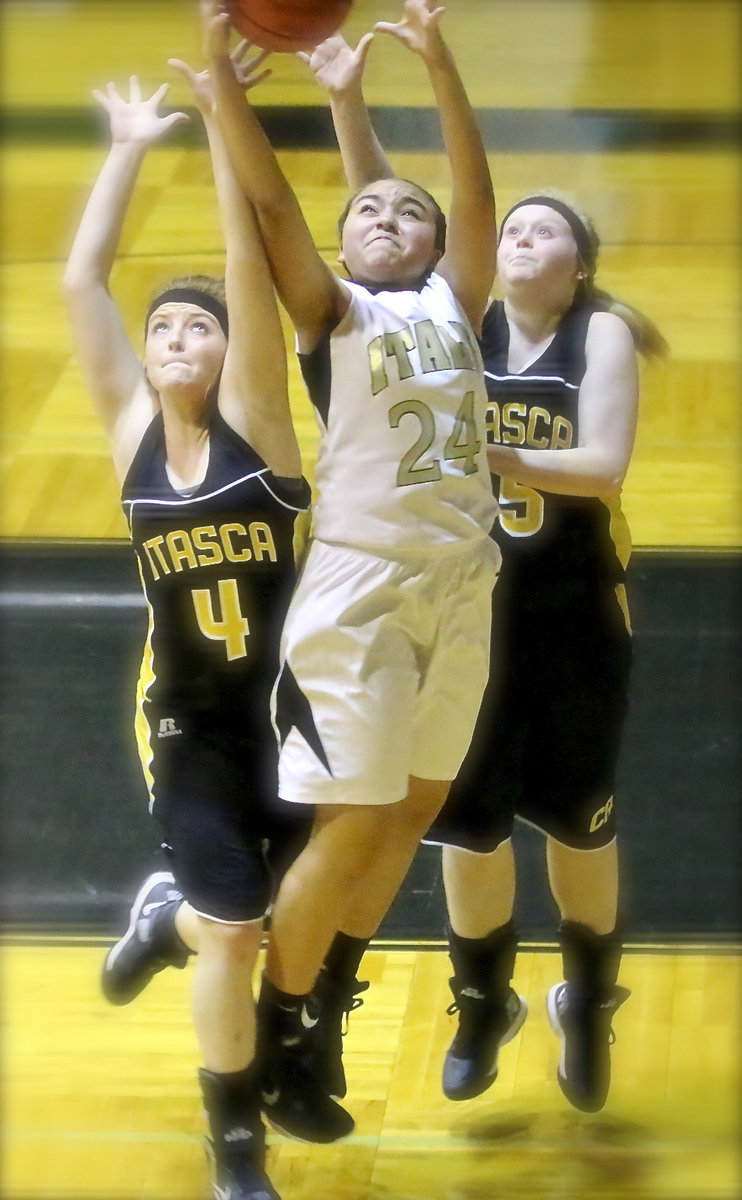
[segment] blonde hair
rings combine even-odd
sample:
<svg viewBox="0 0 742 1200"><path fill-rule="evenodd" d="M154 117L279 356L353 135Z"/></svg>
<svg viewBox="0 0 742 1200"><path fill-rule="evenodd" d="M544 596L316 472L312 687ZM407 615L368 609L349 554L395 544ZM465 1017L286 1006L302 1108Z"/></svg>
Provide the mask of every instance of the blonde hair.
<svg viewBox="0 0 742 1200"><path fill-rule="evenodd" d="M150 303L155 300L158 296L166 291L185 288L200 291L210 296L226 307L225 281L221 278L197 274L184 276L179 276L167 280L153 292L150 298Z"/></svg>

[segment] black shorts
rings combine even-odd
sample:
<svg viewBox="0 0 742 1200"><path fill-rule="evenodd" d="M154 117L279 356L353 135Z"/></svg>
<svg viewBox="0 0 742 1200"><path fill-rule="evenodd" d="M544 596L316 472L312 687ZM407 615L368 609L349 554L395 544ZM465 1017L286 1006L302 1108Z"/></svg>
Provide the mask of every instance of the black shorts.
<svg viewBox="0 0 742 1200"><path fill-rule="evenodd" d="M626 713L632 650L630 635L613 592L598 604L586 604L555 611L510 611L503 632L493 626L492 670L470 749L440 814L425 840L488 854L510 836L516 816L574 849L596 849L609 843L615 836L614 788L621 736Z"/></svg>
<svg viewBox="0 0 742 1200"><path fill-rule="evenodd" d="M152 759L145 767L153 800L152 810L159 822L177 886L197 913L226 922L246 922L260 918L270 905L282 875L308 840L313 814L311 809L279 800L275 789L277 750L269 726L265 745L257 749L254 740L243 739L233 717L221 720L217 714L185 714L146 703L143 708ZM140 749L147 755L140 736Z"/></svg>

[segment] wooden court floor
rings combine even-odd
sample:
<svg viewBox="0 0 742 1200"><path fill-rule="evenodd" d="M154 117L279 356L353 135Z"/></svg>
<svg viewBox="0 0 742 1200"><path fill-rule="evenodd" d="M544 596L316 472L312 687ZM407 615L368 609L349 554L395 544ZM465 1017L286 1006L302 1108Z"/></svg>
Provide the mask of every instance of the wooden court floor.
<svg viewBox="0 0 742 1200"><path fill-rule="evenodd" d="M739 6L735 0L449 0L446 27L474 103L484 115L554 115L555 141L519 144L487 142L501 212L524 193L549 185L578 197L595 218L603 240L599 277L605 286L652 315L672 345L669 361L644 370L641 426L623 500L637 546L737 550L741 544L739 336L739 146L717 130L739 107ZM309 1147L272 1137L273 1177L286 1200L731 1200L742 1191L736 1136L739 1128L739 958L735 952L646 948L627 953L622 977L634 995L616 1019L614 1086L605 1112L589 1119L567 1107L554 1081L558 1049L545 1021L544 996L560 972L553 948L523 949L514 979L531 1006L524 1032L502 1054L500 1077L487 1096L458 1106L444 1100L439 1087L440 1064L454 1026L446 1015L448 964L442 948L393 950L378 946L367 956L368 1002L353 1018L346 1049L356 1134L337 1147ZM137 72L152 91L166 76L169 55L199 62L192 0L8 0L0 7L3 109L0 287L3 295L0 537L106 539L126 536L108 454L74 361L59 292L65 254L105 148L88 131L92 88ZM2 951L4 1137L0 1194L8 1200L198 1200L208 1195L186 972L160 976L140 1002L122 1011L106 1007L96 986L102 945L9 939ZM205 150L173 143L150 153L130 210L112 283L134 339L151 289L174 273L220 270L223 259ZM309 145L279 151L324 255L335 259L334 221L346 194L334 152ZM374 47L367 73L368 102L424 110L431 104L427 80L397 47ZM300 62L279 61L261 104L309 108L323 101ZM447 199L447 172L440 154L412 141L389 152L395 168ZM291 365L292 406L309 475L317 436L297 370ZM398 0L356 0L347 29L350 38L399 12ZM586 129L602 117L611 136L586 148L561 135L577 113ZM707 132L677 139L666 132L683 115ZM180 108L188 99L174 78L168 102ZM642 142L623 135L656 127L656 136Z"/></svg>
<svg viewBox="0 0 742 1200"><path fill-rule="evenodd" d="M612 1093L604 1112L590 1117L570 1109L555 1083L558 1044L550 1031L543 1004L547 989L560 975L556 953L524 947L518 957L514 984L529 1002L529 1015L521 1035L502 1051L499 1079L485 1096L457 1105L444 1099L439 1084L441 1061L455 1026L446 1014L448 962L443 950L371 950L360 973L372 982L365 1006L352 1016L346 1044L350 1107L357 1121L354 1135L333 1147L308 1146L270 1135L273 1179L285 1200L719 1200L739 1195L739 958L731 953L627 952L621 976L633 994L616 1018ZM195 1071L197 1055L188 1014L188 971L162 973L136 1002L123 1010L108 1007L97 988L103 946L9 944L2 950L5 994L3 1198L12 1200L205 1200L208 1190Z"/></svg>

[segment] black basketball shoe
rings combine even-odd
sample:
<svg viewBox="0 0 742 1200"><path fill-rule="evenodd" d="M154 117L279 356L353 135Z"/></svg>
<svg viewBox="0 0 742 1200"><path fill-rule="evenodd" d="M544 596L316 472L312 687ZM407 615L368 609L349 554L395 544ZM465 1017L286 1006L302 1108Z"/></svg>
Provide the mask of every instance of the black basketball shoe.
<svg viewBox="0 0 742 1200"><path fill-rule="evenodd" d="M447 1010L449 1014L459 1013L459 1027L444 1061L442 1083L444 1094L453 1101L467 1100L480 1095L492 1085L497 1077L499 1048L515 1038L525 1020L528 1012L526 1000L509 987L504 1003L472 987L461 988L454 977L449 983L455 999Z"/></svg>
<svg viewBox="0 0 742 1200"><path fill-rule="evenodd" d="M343 1039L347 1032L349 1015L364 1004L360 994L368 990L370 984L353 979L346 983L336 979L323 969L320 973L310 996L309 1007L312 1016L318 1020L309 1044L309 1054L315 1076L332 1098L341 1099L348 1093L343 1061Z"/></svg>
<svg viewBox="0 0 742 1200"><path fill-rule="evenodd" d="M547 1007L550 1023L562 1042L562 1057L556 1074L561 1091L572 1106L584 1112L598 1112L604 1107L610 1087L610 1046L615 1040L611 1022L614 1014L630 995L630 990L616 984L603 999L581 999L573 994L567 982L553 985L548 994Z"/></svg>
<svg viewBox="0 0 742 1200"><path fill-rule="evenodd" d="M123 936L109 951L102 969L101 984L104 995L111 1004L123 1006L135 999L158 972L169 966L184 968L190 952L177 935L174 924L175 914L183 898L175 886L173 875L164 871L151 875L144 881L131 907L129 925Z"/></svg>
<svg viewBox="0 0 742 1200"><path fill-rule="evenodd" d="M257 1061L260 1072L263 1114L279 1132L301 1141L325 1144L331 1143L350 1134L354 1128L353 1118L344 1108L335 1102L317 1076L312 1061L312 1040L319 1019L307 1010L307 997L297 997L287 1004L285 994L278 993L264 978L257 1007Z"/></svg>
<svg viewBox="0 0 742 1200"><path fill-rule="evenodd" d="M239 1146L226 1152L222 1146L218 1151L212 1141L207 1139L207 1157L210 1163L212 1178L212 1193L215 1200L281 1200L279 1193L275 1190L263 1168L240 1151ZM244 1135L240 1140L244 1147ZM235 1134L240 1135L239 1127Z"/></svg>
<svg viewBox="0 0 742 1200"><path fill-rule="evenodd" d="M270 1124L280 1133L303 1142L329 1144L349 1135L356 1125L350 1114L330 1096L315 1076L300 1047L284 1045L276 1050L270 1063L263 1069L262 1096L262 1110Z"/></svg>

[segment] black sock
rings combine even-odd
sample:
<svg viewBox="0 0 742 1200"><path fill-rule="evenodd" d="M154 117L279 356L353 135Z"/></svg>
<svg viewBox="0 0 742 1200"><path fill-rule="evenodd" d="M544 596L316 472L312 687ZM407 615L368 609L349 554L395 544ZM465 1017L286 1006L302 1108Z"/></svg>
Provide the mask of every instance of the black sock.
<svg viewBox="0 0 742 1200"><path fill-rule="evenodd" d="M227 1094L239 1096L257 1094L260 1083L260 1078L258 1068L254 1058L246 1067L230 1072L212 1072L205 1068L199 1069L199 1077L204 1077L215 1081Z"/></svg>
<svg viewBox="0 0 742 1200"><path fill-rule="evenodd" d="M345 983L350 983L355 980L364 954L368 947L370 939L355 938L338 931L335 936L324 960L323 968L332 978Z"/></svg>
<svg viewBox="0 0 742 1200"><path fill-rule="evenodd" d="M603 1002L611 997L616 982L622 955L622 930L619 924L610 933L602 935L580 923L564 919L559 925L559 937L565 980L570 986L570 994L576 998L592 1001Z"/></svg>
<svg viewBox="0 0 742 1200"><path fill-rule="evenodd" d="M299 994L289 993L278 988L264 975L261 984L259 999L258 1003L261 1009L274 1009L289 1013L298 1013L307 999L307 993Z"/></svg>
<svg viewBox="0 0 742 1200"><path fill-rule="evenodd" d="M265 1137L260 1112L260 1078L256 1062L253 1060L248 1066L235 1072L219 1073L202 1068L198 1072L202 1095L216 1154L219 1159L226 1152L239 1151L258 1163L262 1164L265 1151Z"/></svg>
<svg viewBox="0 0 742 1200"><path fill-rule="evenodd" d="M503 998L507 996L514 967L517 944L517 937L512 919L505 924L492 931L483 938L473 939L461 937L448 925L449 950L457 985L461 988L470 987L496 998Z"/></svg>
<svg viewBox="0 0 742 1200"><path fill-rule="evenodd" d="M291 1047L300 1048L306 1041L307 1031L302 1022L302 1013L309 998L307 994L294 994L279 989L263 976L256 1008L256 1057L261 1073L265 1070L281 1046L283 1054Z"/></svg>

